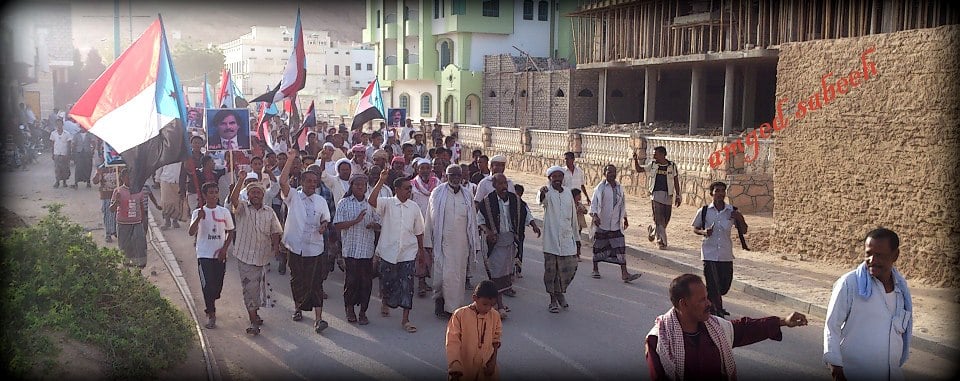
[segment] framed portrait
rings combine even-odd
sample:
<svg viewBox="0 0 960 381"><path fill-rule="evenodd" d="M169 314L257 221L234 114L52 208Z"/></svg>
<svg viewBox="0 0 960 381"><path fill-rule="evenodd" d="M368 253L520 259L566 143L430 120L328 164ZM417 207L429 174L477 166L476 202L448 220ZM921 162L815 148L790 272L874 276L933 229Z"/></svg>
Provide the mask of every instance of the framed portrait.
<svg viewBox="0 0 960 381"><path fill-rule="evenodd" d="M251 149L250 136L250 124L249 110L236 108L233 109L225 108L219 109L204 109L204 126L207 136L207 151L224 151L247 150Z"/></svg>
<svg viewBox="0 0 960 381"><path fill-rule="evenodd" d="M103 142L103 166L108 167L114 167L125 166L125 163L120 154L115 149L105 142Z"/></svg>
<svg viewBox="0 0 960 381"><path fill-rule="evenodd" d="M404 108L390 108L387 113L386 120L386 125L390 128L402 128L406 126L407 110Z"/></svg>

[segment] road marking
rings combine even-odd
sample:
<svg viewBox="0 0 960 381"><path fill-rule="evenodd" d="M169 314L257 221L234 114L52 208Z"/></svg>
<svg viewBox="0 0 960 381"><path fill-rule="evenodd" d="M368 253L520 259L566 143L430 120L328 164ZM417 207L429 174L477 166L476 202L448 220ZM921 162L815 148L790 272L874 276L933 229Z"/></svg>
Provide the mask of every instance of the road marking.
<svg viewBox="0 0 960 381"><path fill-rule="evenodd" d="M558 358L563 362L575 368L581 373L594 380L598 380L601 379L592 373L586 367L563 354L557 350L547 345L541 341L524 332L523 336L549 353Z"/></svg>
<svg viewBox="0 0 960 381"><path fill-rule="evenodd" d="M406 380L407 378L384 364L377 361L372 358L350 350L339 345L334 341L325 337L314 334L308 334L304 336L319 344L319 348L323 348L323 354L335 361L358 372L375 379L401 379ZM433 367L441 371L444 371L434 366ZM407 353L403 351L399 353Z"/></svg>
<svg viewBox="0 0 960 381"><path fill-rule="evenodd" d="M269 360L281 368L285 369L300 379L307 380L308 378L286 365L285 362L275 356L267 350L260 345L253 341L251 338L244 336L243 342L256 351L265 358ZM269 341L274 342L273 339Z"/></svg>
<svg viewBox="0 0 960 381"><path fill-rule="evenodd" d="M613 299L619 301L633 304L638 305L644 307L649 307L649 305L637 301L624 298L592 290L588 289L584 289L586 292L597 295Z"/></svg>
<svg viewBox="0 0 960 381"><path fill-rule="evenodd" d="M268 341L269 341L281 349L287 352L290 352L298 349L298 346L294 344L279 337L268 335L267 337Z"/></svg>

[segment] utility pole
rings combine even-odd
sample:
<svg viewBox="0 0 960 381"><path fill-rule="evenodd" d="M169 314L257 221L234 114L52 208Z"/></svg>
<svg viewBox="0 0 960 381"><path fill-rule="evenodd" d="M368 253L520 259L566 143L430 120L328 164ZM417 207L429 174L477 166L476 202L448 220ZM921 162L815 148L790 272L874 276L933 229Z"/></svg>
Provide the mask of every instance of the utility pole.
<svg viewBox="0 0 960 381"><path fill-rule="evenodd" d="M115 60L119 58L120 52L120 0L114 0L114 46Z"/></svg>

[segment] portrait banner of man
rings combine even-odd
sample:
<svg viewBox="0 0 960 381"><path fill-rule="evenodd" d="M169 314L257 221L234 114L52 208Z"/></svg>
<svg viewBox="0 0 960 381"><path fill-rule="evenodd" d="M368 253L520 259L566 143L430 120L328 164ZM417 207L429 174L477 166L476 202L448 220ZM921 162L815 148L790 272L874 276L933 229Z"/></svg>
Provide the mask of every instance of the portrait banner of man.
<svg viewBox="0 0 960 381"><path fill-rule="evenodd" d="M207 147L208 151L222 151L249 150L251 147L250 141L249 110L245 109L204 109L204 126L207 133Z"/></svg>
<svg viewBox="0 0 960 381"><path fill-rule="evenodd" d="M388 111L388 118L387 123L390 128L401 128L405 126L405 122L407 114L407 110L404 108L389 108Z"/></svg>
<svg viewBox="0 0 960 381"><path fill-rule="evenodd" d="M120 154L115 149L105 142L103 142L103 165L106 167L118 167L126 165Z"/></svg>

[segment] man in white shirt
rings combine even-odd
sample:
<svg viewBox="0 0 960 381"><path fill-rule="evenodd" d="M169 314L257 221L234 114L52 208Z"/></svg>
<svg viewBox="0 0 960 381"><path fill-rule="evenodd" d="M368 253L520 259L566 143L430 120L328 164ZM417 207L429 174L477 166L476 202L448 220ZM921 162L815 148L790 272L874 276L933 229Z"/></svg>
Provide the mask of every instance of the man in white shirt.
<svg viewBox="0 0 960 381"><path fill-rule="evenodd" d="M236 217L236 242L233 253L237 260L244 302L251 325L246 330L247 334L258 335L263 322L258 313L258 309L266 304L265 267L269 261L279 249L282 230L280 223L273 209L263 203L268 196L263 184L257 181L252 181L243 186L235 186L229 198L228 204ZM242 187L247 193L247 200L241 200L239 196ZM241 176L246 176L245 172L241 171Z"/></svg>
<svg viewBox="0 0 960 381"><path fill-rule="evenodd" d="M581 190L584 199L587 200L587 204L591 205L591 199L585 187L585 176L583 170L575 164L575 154L572 152L566 152L564 155L565 164L564 169L564 182L563 186L568 189L577 189Z"/></svg>
<svg viewBox="0 0 960 381"><path fill-rule="evenodd" d="M375 236L380 227L379 218L367 201L367 177L363 174L352 174L350 181L350 192L342 199L338 203L334 220L335 227L340 232L343 251L345 276L344 281L344 303L347 321L351 323L358 322L359 325L368 325L369 321L366 313L372 291L372 284L374 273L373 258L375 250ZM359 319L355 308L358 304L360 308Z"/></svg>
<svg viewBox="0 0 960 381"><path fill-rule="evenodd" d="M300 183L302 189L291 191L289 173L298 156L298 150L290 149L287 154L288 158L279 179L280 193L287 210L282 242L289 251L288 261L291 271L291 284L292 294L295 304L294 321L302 320L302 311L315 311L314 331L319 334L330 325L322 319L323 297L323 281L330 270L330 261L325 260L325 255L332 255L325 251L324 234L331 219L329 207L326 200L316 192L320 182L320 176L311 171L306 171L301 174Z"/></svg>
<svg viewBox="0 0 960 381"><path fill-rule="evenodd" d="M428 258L424 248L424 224L422 215L417 204L410 199L412 188L408 179L399 177L393 184L397 196L385 198L378 196L389 175L389 171L382 171L379 179L367 201L381 217L382 230L375 254L380 261L379 265L382 300L382 316L389 316L389 309L399 307L403 308L402 326L408 332L412 333L418 330L409 320L409 313L412 308L414 288L414 275L416 262L424 263Z"/></svg>
<svg viewBox="0 0 960 381"><path fill-rule="evenodd" d="M196 236L196 247L201 285L208 321L205 327L209 329L216 329L216 312L215 301L220 298L223 284L228 248L233 241L234 233L234 223L230 212L224 207L217 204L219 200L219 189L215 183L206 183L201 186L201 192L204 198L205 204L192 212L191 224L188 230L189 236Z"/></svg>
<svg viewBox="0 0 960 381"><path fill-rule="evenodd" d="M592 278L600 279L598 263L605 262L619 265L621 269L621 278L626 284L640 277L640 274L631 274L627 271L625 253L625 240L623 232L629 225L626 212L624 191L622 186L617 180L617 167L611 164L606 166L604 170L605 178L595 189L589 213L592 219L593 230L595 228L593 250L593 269Z"/></svg>
<svg viewBox="0 0 960 381"><path fill-rule="evenodd" d="M547 169L546 174L549 180L549 186L541 187L537 197L544 210L543 244L544 262L544 281L546 290L552 299L547 310L552 313L559 313L562 306L565 310L568 306L564 295L567 288L574 278L577 268L577 244L580 240L578 231L579 226L575 204L571 191L563 186L564 170L558 166L554 166Z"/></svg>
<svg viewBox="0 0 960 381"><path fill-rule="evenodd" d="M178 219L181 214L181 201L179 195L179 183L181 168L181 163L177 162L158 168L154 177L160 184L160 202L163 209L162 214L165 221L160 230L165 230L171 228L180 228Z"/></svg>
<svg viewBox="0 0 960 381"><path fill-rule="evenodd" d="M489 159L490 174L481 180L477 185L474 201L478 204L491 193L495 191L492 182L492 177L497 174L504 174L507 161L505 155L496 155ZM508 178L507 192L515 193L515 187L513 182Z"/></svg>
<svg viewBox="0 0 960 381"><path fill-rule="evenodd" d="M708 297L712 304L713 313L720 318L730 315L722 306L722 296L729 291L733 277L733 249L731 237L731 229L734 225L734 219L739 220L743 225L745 234L747 226L742 214L732 206L724 202L727 185L722 182L715 182L710 185L710 193L713 198L713 202L699 210L693 222L694 233L704 236L701 246L701 254L708 293Z"/></svg>
<svg viewBox="0 0 960 381"><path fill-rule="evenodd" d="M902 367L908 358L913 322L911 294L906 281L894 266L899 256L899 236L894 232L883 227L868 232L865 239L865 260L854 270L840 277L834 285L827 311L824 329L824 360L830 368L834 380L903 380Z"/></svg>
<svg viewBox="0 0 960 381"><path fill-rule="evenodd" d="M56 127L55 131L51 132L49 139L52 143L52 155L55 165L55 180L54 188L59 188L61 182L64 187L67 187L67 181L70 177L69 157L70 153L70 146L72 139L72 135L64 130L64 125L63 121L58 119L56 123Z"/></svg>

